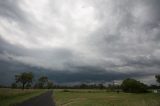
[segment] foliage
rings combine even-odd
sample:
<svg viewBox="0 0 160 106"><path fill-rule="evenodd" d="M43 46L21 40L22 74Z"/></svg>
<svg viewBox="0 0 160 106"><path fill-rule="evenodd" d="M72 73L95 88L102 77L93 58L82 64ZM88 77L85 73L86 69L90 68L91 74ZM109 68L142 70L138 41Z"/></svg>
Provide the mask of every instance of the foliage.
<svg viewBox="0 0 160 106"><path fill-rule="evenodd" d="M43 76L39 78L37 83L35 84L35 88L40 88L44 89L45 88L49 89L53 88L53 84L50 80L49 81L47 76Z"/></svg>
<svg viewBox="0 0 160 106"><path fill-rule="evenodd" d="M105 89L106 87L102 84L85 84L81 83L83 84L69 86L65 85L67 86L63 85L54 85L54 88L59 89Z"/></svg>
<svg viewBox="0 0 160 106"><path fill-rule="evenodd" d="M11 86L11 88L17 88L17 84L15 83L14 82Z"/></svg>
<svg viewBox="0 0 160 106"><path fill-rule="evenodd" d="M48 80L47 87L48 89L52 89L54 85L53 86L53 82L49 81Z"/></svg>
<svg viewBox="0 0 160 106"><path fill-rule="evenodd" d="M160 89L160 86L156 85L151 85L147 88L152 89Z"/></svg>
<svg viewBox="0 0 160 106"><path fill-rule="evenodd" d="M106 87L102 84L98 84L99 88L100 89L104 89Z"/></svg>
<svg viewBox="0 0 160 106"><path fill-rule="evenodd" d="M33 76L34 77L32 73L30 72L26 73L28 72L24 72L18 75L15 75L16 84L17 83L21 83L22 85L23 90L26 86L27 84L27 87L31 86L33 80Z"/></svg>
<svg viewBox="0 0 160 106"><path fill-rule="evenodd" d="M116 92L114 91L118 92L122 90L120 90L120 85L109 84L107 88L108 91Z"/></svg>
<svg viewBox="0 0 160 106"><path fill-rule="evenodd" d="M156 75L155 77L158 83L160 83L160 75Z"/></svg>
<svg viewBox="0 0 160 106"><path fill-rule="evenodd" d="M139 81L137 81L133 79L127 78L129 79L125 79L122 83L121 86L123 91L125 92L136 93L140 93L148 91L147 90L147 86Z"/></svg>
<svg viewBox="0 0 160 106"><path fill-rule="evenodd" d="M46 84L47 86L48 81L48 77L44 76L43 76L39 78L38 81L38 87L41 88L45 88Z"/></svg>
<svg viewBox="0 0 160 106"><path fill-rule="evenodd" d="M10 86L13 88L20 88L20 87L24 89L24 88L27 89L32 88L33 79L34 77L32 73L30 72L26 73L28 72L23 72L23 73L15 75L15 81L17 81ZM52 89L53 87L53 83L49 80L47 76L43 76L41 77L40 77L33 87L36 88L40 88L45 89L43 88L47 89L45 88L49 89Z"/></svg>

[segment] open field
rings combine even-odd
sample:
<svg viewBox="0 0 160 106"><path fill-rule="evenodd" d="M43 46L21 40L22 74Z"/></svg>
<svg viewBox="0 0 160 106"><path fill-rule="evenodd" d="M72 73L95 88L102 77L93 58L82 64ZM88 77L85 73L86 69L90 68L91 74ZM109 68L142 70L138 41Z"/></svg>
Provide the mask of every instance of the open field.
<svg viewBox="0 0 160 106"><path fill-rule="evenodd" d="M0 91L0 106L12 106L14 104L19 103L23 101L27 100L35 96L37 96L46 91L44 90L37 90L29 89L25 90L19 89L11 89L1 88Z"/></svg>
<svg viewBox="0 0 160 106"><path fill-rule="evenodd" d="M123 93L119 93L119 94L112 92L107 92L104 90L71 90L67 91L61 90L54 90L54 95L55 101L57 105L58 106L160 106L160 94L147 93L145 94L139 94Z"/></svg>
<svg viewBox="0 0 160 106"><path fill-rule="evenodd" d="M57 105L55 106L160 106L160 94L147 93L143 94L139 94L123 93L108 92L105 90L84 90L80 89L68 90L61 90L57 89L55 90L54 91L54 98ZM9 104L14 104L19 103L23 101L27 100L35 96L37 96L41 94L42 93L46 92L46 90L37 90L29 89L25 90L17 89L0 89L0 106L13 106Z"/></svg>

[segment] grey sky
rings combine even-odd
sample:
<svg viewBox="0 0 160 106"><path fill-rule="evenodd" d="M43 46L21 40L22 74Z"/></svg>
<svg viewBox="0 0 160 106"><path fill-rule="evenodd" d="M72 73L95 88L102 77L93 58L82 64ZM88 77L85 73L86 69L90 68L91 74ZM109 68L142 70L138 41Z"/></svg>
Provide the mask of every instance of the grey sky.
<svg viewBox="0 0 160 106"><path fill-rule="evenodd" d="M96 81L102 81L121 80L128 77L136 78L147 83L155 83L154 75L160 73L160 19L160 0L84 0L0 0L0 72L4 75L0 82L4 84L3 79L11 80L10 75L13 71L15 74L19 72L30 70L36 73L44 73L51 76L49 77L55 81L57 77L57 82L65 82ZM98 73L97 77L95 73Z"/></svg>

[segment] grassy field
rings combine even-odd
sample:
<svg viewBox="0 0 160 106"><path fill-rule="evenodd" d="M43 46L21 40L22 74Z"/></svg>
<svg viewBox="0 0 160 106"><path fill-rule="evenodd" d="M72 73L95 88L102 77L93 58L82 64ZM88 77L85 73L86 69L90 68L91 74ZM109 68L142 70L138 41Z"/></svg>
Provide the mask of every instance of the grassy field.
<svg viewBox="0 0 160 106"><path fill-rule="evenodd" d="M58 106L160 106L160 94L147 93L145 94L139 94L123 93L119 93L119 94L112 92L107 92L104 90L71 90L67 91L61 90L54 90L54 95L55 101L57 105Z"/></svg>
<svg viewBox="0 0 160 106"><path fill-rule="evenodd" d="M44 90L37 90L29 89L25 90L19 89L11 89L1 88L0 91L0 106L12 106L14 104L19 103L35 96L39 95L44 92L46 91Z"/></svg>

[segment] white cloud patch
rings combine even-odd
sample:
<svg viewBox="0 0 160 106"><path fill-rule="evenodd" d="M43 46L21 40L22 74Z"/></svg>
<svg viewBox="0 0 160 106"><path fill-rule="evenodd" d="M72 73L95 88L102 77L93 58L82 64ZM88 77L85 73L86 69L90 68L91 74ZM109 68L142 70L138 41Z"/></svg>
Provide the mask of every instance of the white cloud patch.
<svg viewBox="0 0 160 106"><path fill-rule="evenodd" d="M8 41L13 44L18 44L23 46L29 48L57 47L62 47L67 46L72 47L73 45L77 45L80 39L83 39L95 30L96 30L99 25L100 20L96 19L95 9L93 6L86 2L82 1L78 1L74 2L71 0L66 2L62 0L62 1L39 0L27 1L29 0L25 0L23 1L19 1L19 5L21 10L25 13L27 17L26 17L29 23L27 27L27 28L20 25L18 25L22 23L15 22L12 20L1 19L2 26L1 27L1 32L3 33L1 36Z"/></svg>

